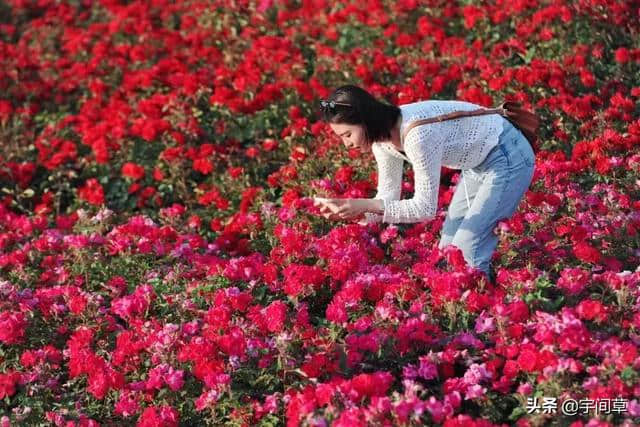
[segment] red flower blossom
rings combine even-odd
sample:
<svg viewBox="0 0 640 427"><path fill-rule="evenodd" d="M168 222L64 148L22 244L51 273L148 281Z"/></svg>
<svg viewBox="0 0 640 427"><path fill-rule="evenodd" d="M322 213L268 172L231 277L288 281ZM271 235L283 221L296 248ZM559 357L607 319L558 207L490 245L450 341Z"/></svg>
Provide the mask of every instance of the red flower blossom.
<svg viewBox="0 0 640 427"><path fill-rule="evenodd" d="M244 168L242 167L230 167L228 170L229 175L234 179L239 177L240 176L244 173Z"/></svg>
<svg viewBox="0 0 640 427"><path fill-rule="evenodd" d="M268 139L263 140L262 147L263 150L267 151L271 151L275 150L278 146L278 142L274 139L270 138L266 138Z"/></svg>
<svg viewBox="0 0 640 427"><path fill-rule="evenodd" d="M265 308L265 313L268 320L268 331L277 333L281 332L284 327L285 322L287 313L287 307L285 303L281 301L275 301Z"/></svg>
<svg viewBox="0 0 640 427"><path fill-rule="evenodd" d="M529 309L526 303L520 300L512 303L507 306L507 310L510 318L512 322L518 323L523 322L527 320L529 316Z"/></svg>
<svg viewBox="0 0 640 427"><path fill-rule="evenodd" d="M520 369L526 372L533 372L538 370L538 358L537 360L538 354L536 350L530 349L523 349L520 353L517 359L517 362Z"/></svg>
<svg viewBox="0 0 640 427"><path fill-rule="evenodd" d="M239 206L239 212L246 213L249 209L256 201L256 195L263 189L259 187L249 187L243 191L242 195L242 199Z"/></svg>
<svg viewBox="0 0 640 427"><path fill-rule="evenodd" d="M321 268L316 266L310 266L292 263L285 268L282 272L284 276L284 291L287 295L294 296L299 296L306 293L309 288L315 289L318 286L324 281L325 275Z"/></svg>
<svg viewBox="0 0 640 427"><path fill-rule="evenodd" d="M607 309L601 302L596 300L587 299L581 301L576 308L576 311L581 318L588 320L595 320L598 322L604 322L607 318Z"/></svg>
<svg viewBox="0 0 640 427"><path fill-rule="evenodd" d="M229 201L223 197L218 189L214 187L202 195L198 197L198 202L203 205L207 206L215 203L216 207L222 210L227 209L229 205Z"/></svg>
<svg viewBox="0 0 640 427"><path fill-rule="evenodd" d="M196 171L201 173L205 175L210 174L213 170L213 165L209 159L205 158L198 158L193 161L193 169Z"/></svg>
<svg viewBox="0 0 640 427"><path fill-rule="evenodd" d="M328 320L332 322L340 324L348 321L348 316L344 299L340 297L334 297L330 303L327 307L325 315Z"/></svg>
<svg viewBox="0 0 640 427"><path fill-rule="evenodd" d="M0 122L6 122L13 112L13 108L10 102L6 100L2 99L1 101L0 99Z"/></svg>
<svg viewBox="0 0 640 427"><path fill-rule="evenodd" d="M163 406L159 407L153 406L148 406L141 414L136 427L177 427L179 424L179 416L177 411L172 406Z"/></svg>
<svg viewBox="0 0 640 427"><path fill-rule="evenodd" d="M354 390L358 392L358 396L365 397L381 396L385 395L388 389L393 382L394 378L389 372L377 372L372 374L361 374L354 377L351 381L351 385Z"/></svg>
<svg viewBox="0 0 640 427"><path fill-rule="evenodd" d="M133 179L135 181L143 178L145 174L145 171L143 167L135 163L131 162L126 162L122 167L121 172L123 176Z"/></svg>
<svg viewBox="0 0 640 427"><path fill-rule="evenodd" d="M18 312L2 311L0 314L0 341L6 344L16 344L22 342L27 325L27 321L24 313Z"/></svg>
<svg viewBox="0 0 640 427"><path fill-rule="evenodd" d="M464 24L465 28L470 29L474 27L476 22L484 16L484 12L482 8L475 6L471 5L467 5L462 8L462 12L464 17Z"/></svg>
<svg viewBox="0 0 640 427"><path fill-rule="evenodd" d="M76 295L72 297L71 298L68 304L71 312L77 315L81 314L84 311L87 304L87 298L82 295Z"/></svg>
<svg viewBox="0 0 640 427"><path fill-rule="evenodd" d="M89 178L85 183L85 185L78 190L79 195L81 199L85 200L93 205L101 205L105 202L103 188L96 178Z"/></svg>
<svg viewBox="0 0 640 427"><path fill-rule="evenodd" d="M5 399L5 397L9 397L14 395L16 391L16 387L20 381L21 375L20 373L16 371L11 370L6 373L0 373L0 399Z"/></svg>
<svg viewBox="0 0 640 427"><path fill-rule="evenodd" d="M582 261L595 264L600 262L602 258L601 253L595 248L590 245L585 241L581 241L573 246L573 252L576 257Z"/></svg>
<svg viewBox="0 0 640 427"><path fill-rule="evenodd" d="M617 63L623 64L627 63L630 59L630 54L628 49L624 47L621 47L615 50L615 59Z"/></svg>

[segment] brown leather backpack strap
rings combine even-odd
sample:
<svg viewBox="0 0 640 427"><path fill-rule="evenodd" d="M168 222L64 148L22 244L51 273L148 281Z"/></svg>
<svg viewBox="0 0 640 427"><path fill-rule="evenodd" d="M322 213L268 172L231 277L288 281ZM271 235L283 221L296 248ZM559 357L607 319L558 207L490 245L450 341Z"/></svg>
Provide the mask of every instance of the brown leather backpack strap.
<svg viewBox="0 0 640 427"><path fill-rule="evenodd" d="M465 117L482 115L489 114L499 114L504 116L506 113L504 108L496 108L486 109L486 108L469 111L457 111L442 115L424 119L417 120L410 123L405 129L402 136L402 142L405 140L406 136L410 130L417 126L449 120Z"/></svg>

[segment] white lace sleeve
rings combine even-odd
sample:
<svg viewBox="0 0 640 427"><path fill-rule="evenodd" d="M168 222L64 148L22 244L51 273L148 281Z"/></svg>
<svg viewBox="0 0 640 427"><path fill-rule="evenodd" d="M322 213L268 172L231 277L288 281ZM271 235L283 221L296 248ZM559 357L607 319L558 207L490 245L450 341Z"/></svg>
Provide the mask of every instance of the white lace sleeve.
<svg viewBox="0 0 640 427"><path fill-rule="evenodd" d="M372 149L378 168L377 194L374 198L388 201L393 200L399 200L401 195L401 189L403 169L403 165L404 161L400 158L394 157L381 148L378 144L374 143ZM368 212L370 213L365 213L365 219L369 222L381 222L383 219L383 215Z"/></svg>
<svg viewBox="0 0 640 427"><path fill-rule="evenodd" d="M432 127L427 125L416 127L410 131L404 144L404 150L413 167L414 175L414 194L411 199L403 200L385 200L383 221L391 223L406 223L419 222L433 218L437 210L438 192L444 142L437 136L433 134Z"/></svg>

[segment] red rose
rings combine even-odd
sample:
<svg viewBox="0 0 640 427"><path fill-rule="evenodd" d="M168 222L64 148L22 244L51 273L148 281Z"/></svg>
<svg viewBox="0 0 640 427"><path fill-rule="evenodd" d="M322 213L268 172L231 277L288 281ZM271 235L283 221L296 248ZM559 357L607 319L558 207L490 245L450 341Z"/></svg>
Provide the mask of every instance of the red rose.
<svg viewBox="0 0 640 427"><path fill-rule="evenodd" d="M601 255L599 251L595 248L590 246L587 242L583 241L573 246L573 251L575 256L579 259L585 262L592 263L599 263L601 259Z"/></svg>
<svg viewBox="0 0 640 427"><path fill-rule="evenodd" d="M95 205L100 205L104 203L104 193L103 189L101 185L96 178L89 178L85 183L85 185L78 190L80 198L85 200L89 203Z"/></svg>
<svg viewBox="0 0 640 427"><path fill-rule="evenodd" d="M580 302L577 307L576 310L579 316L584 319L589 320L596 320L599 322L605 320L607 316L607 310L605 306L600 302L595 300L588 299Z"/></svg>
<svg viewBox="0 0 640 427"><path fill-rule="evenodd" d="M123 165L121 169L121 173L124 177L128 177L134 180L139 180L145 176L145 171L143 167L135 163L128 162Z"/></svg>
<svg viewBox="0 0 640 427"><path fill-rule="evenodd" d="M206 175L212 172L213 168L213 166L209 159L205 158L199 158L193 161L193 168L194 170L199 172L204 175Z"/></svg>
<svg viewBox="0 0 640 427"><path fill-rule="evenodd" d="M503 370L504 375L509 378L513 378L517 375L519 370L517 361L511 360L507 360L504 365Z"/></svg>
<svg viewBox="0 0 640 427"><path fill-rule="evenodd" d="M516 301L508 305L507 309L510 317L513 322L522 322L526 320L529 316L529 310L527 304L523 301Z"/></svg>
<svg viewBox="0 0 640 427"><path fill-rule="evenodd" d="M627 48L621 47L615 50L615 58L616 62L623 64L628 62L630 58L629 51Z"/></svg>
<svg viewBox="0 0 640 427"><path fill-rule="evenodd" d="M373 374L362 374L358 375L351 380L352 387L362 396L382 396L386 394L387 390L393 381L393 376L387 372L377 372Z"/></svg>
<svg viewBox="0 0 640 427"><path fill-rule="evenodd" d="M537 370L537 353L532 350L526 349L521 352L517 359L517 362L520 369L526 372L532 372Z"/></svg>
<svg viewBox="0 0 640 427"><path fill-rule="evenodd" d="M87 304L87 300L84 296L80 295L74 295L70 300L68 304L70 311L75 314L80 314L84 311Z"/></svg>
<svg viewBox="0 0 640 427"><path fill-rule="evenodd" d="M5 397L12 396L16 391L16 387L21 377L19 372L11 371L5 374L0 374L0 399L4 399Z"/></svg>
<svg viewBox="0 0 640 427"><path fill-rule="evenodd" d="M287 311L287 307L285 303L281 301L275 301L268 306L267 306L265 311L268 322L268 331L278 333L284 328L284 324L286 320Z"/></svg>

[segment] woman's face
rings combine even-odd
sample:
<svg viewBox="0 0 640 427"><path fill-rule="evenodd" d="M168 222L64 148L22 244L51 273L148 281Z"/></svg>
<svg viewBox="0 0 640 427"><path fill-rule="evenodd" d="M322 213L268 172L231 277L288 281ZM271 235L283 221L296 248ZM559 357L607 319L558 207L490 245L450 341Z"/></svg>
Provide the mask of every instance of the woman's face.
<svg viewBox="0 0 640 427"><path fill-rule="evenodd" d="M363 153L367 148L366 139L363 126L359 125L342 123L331 123L330 126L335 133L341 138L345 147L349 149L356 148Z"/></svg>

